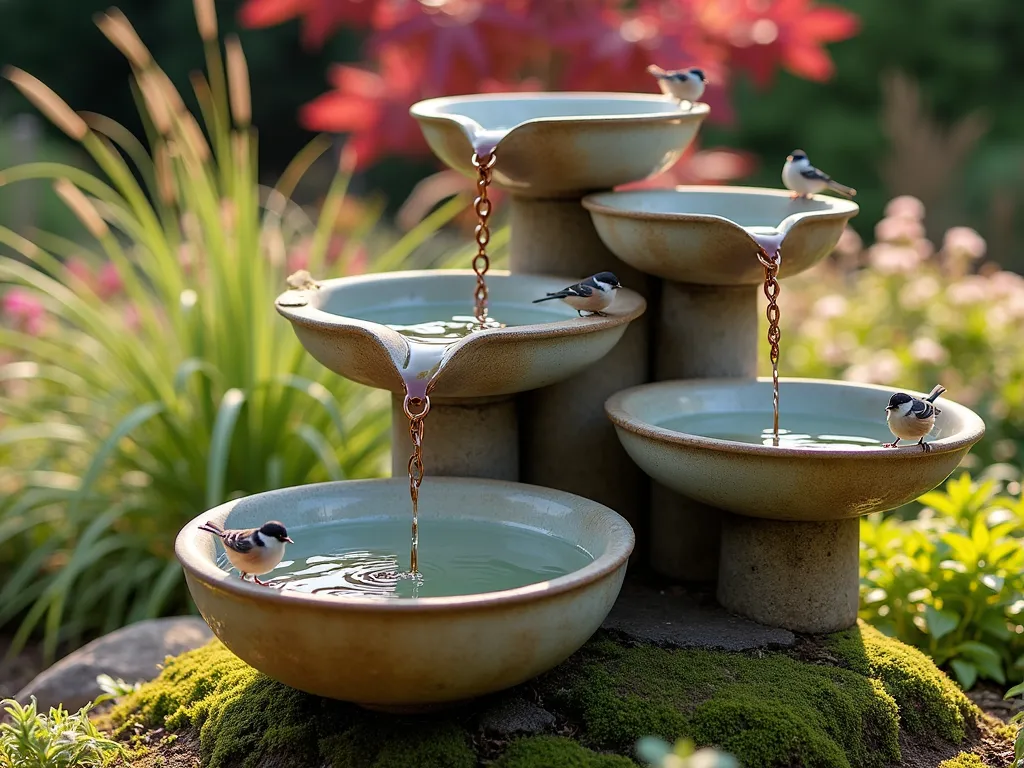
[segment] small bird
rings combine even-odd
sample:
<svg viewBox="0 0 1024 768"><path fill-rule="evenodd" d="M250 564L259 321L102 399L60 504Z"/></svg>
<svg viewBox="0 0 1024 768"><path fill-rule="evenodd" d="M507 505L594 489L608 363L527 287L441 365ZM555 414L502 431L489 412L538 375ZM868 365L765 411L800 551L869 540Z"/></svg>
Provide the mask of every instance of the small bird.
<svg viewBox="0 0 1024 768"><path fill-rule="evenodd" d="M611 304L614 298L614 291L622 287L615 275L611 272L603 271L587 278L558 292L548 293L544 298L533 300L534 304L555 299L560 299L576 310L582 318L584 310L594 315L603 317L607 315L603 311Z"/></svg>
<svg viewBox="0 0 1024 768"><path fill-rule="evenodd" d="M804 150L796 149L787 158L782 171L782 179L786 188L794 192L793 198L808 197L826 190L830 190L850 198L856 196L856 190L836 182L828 175L811 165Z"/></svg>
<svg viewBox="0 0 1024 768"><path fill-rule="evenodd" d="M208 521L198 529L214 534L220 538L225 548L225 552L232 565L240 571L243 581L247 574L252 574L254 582L261 585L267 585L258 579L258 575L267 573L275 568L283 558L286 543L295 543L288 535L284 525L276 521L268 521L258 528L225 530L215 523Z"/></svg>
<svg viewBox="0 0 1024 768"><path fill-rule="evenodd" d="M647 72L655 77L662 92L680 103L688 102L692 105L703 95L707 81L704 71L695 67L677 70L665 70L653 64L647 67Z"/></svg>
<svg viewBox="0 0 1024 768"><path fill-rule="evenodd" d="M889 429L898 438L892 443L888 443L883 447L896 447L901 440L912 440L916 438L924 451L931 451L931 445L924 443L924 438L933 430L936 415L942 411L932 403L947 390L942 385L936 385L923 400L902 392L892 395L886 408L886 416Z"/></svg>

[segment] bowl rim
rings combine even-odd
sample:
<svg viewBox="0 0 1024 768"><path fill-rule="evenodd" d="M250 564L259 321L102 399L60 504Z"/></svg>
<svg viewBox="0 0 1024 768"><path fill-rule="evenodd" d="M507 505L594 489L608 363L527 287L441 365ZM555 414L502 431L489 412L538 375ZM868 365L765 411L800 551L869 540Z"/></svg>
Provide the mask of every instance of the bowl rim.
<svg viewBox="0 0 1024 768"><path fill-rule="evenodd" d="M724 216L715 214L644 211L607 204L609 199L623 200L645 196L672 197L684 198L695 194L745 196L757 195L774 198L791 199L791 193L786 190L765 187L714 185L678 185L672 188L599 191L586 195L581 200L581 205L593 214L644 221L681 222L720 221L741 229L747 228ZM828 204L829 209L793 212L774 226L781 232L785 232L800 220L808 218L823 220L848 219L857 215L860 210L859 204L844 198L821 194L810 195L811 200Z"/></svg>
<svg viewBox="0 0 1024 768"><path fill-rule="evenodd" d="M418 120L439 120L458 123L467 116L439 111L442 107L455 106L465 103L499 102L510 103L530 101L607 101L672 104L672 100L660 93L588 91L535 92L524 92L481 94L470 94L430 98L416 102L409 109L409 114ZM625 122L636 123L671 121L698 116L706 117L710 112L710 106L703 102L696 102L684 111L677 102L672 110L614 115L569 115L541 116L521 121L509 129L509 133L525 125L539 123L570 123L574 122L603 123Z"/></svg>
<svg viewBox="0 0 1024 768"><path fill-rule="evenodd" d="M812 449L751 444L693 435L663 428L637 419L629 412L628 401L632 396L657 389L665 390L748 387L754 384L771 387L772 380L769 376L752 379L723 378L713 379L675 380L638 385L615 393L605 403L606 414L615 427L658 442L725 453L783 458L793 458L879 460L909 460L958 452L970 448L983 437L986 429L984 421L968 407L944 398L942 408L956 414L965 425L954 435L930 442L932 449L927 452L917 449L915 443L884 451L868 451L857 449ZM799 377L779 377L780 385L812 385L872 391L891 395L898 390L923 396L927 393L874 384Z"/></svg>
<svg viewBox="0 0 1024 768"><path fill-rule="evenodd" d="M522 483L479 478L431 477L429 483L446 485L485 486L521 495L527 494L578 505L583 500L624 535L609 537L607 550L583 567L562 576L512 589L461 596L390 599L323 595L267 588L241 579L200 554L198 543L205 534L196 527L210 519L222 522L236 505L254 496L286 498L298 492L307 494L312 490L325 496L342 494L355 486L395 485L406 489L409 483L403 478L381 478L324 482L267 491L223 503L193 518L182 527L175 539L174 551L187 576L197 579L207 588L222 591L247 600L257 599L270 605L306 607L343 612L364 612L413 613L492 609L527 603L584 588L603 580L625 566L635 546L635 533L627 520L613 510L597 502L562 491Z"/></svg>
<svg viewBox="0 0 1024 768"><path fill-rule="evenodd" d="M275 298L275 307L280 314L293 323L307 328L320 330L335 327L357 327L379 335L379 329L388 327L380 323L328 312L319 308L307 295L320 290L352 286L370 282L377 283L401 280L439 280L451 276L475 279L475 273L469 269L429 269L425 270L409 270L348 276L317 281L320 288L286 291ZM539 340L592 333L611 329L631 322L643 315L647 307L645 298L637 291L623 286L616 293L616 313L604 316L570 317L555 321L481 330L452 344L461 348L472 340L493 339ZM513 274L507 270L490 270L487 274L488 278L564 280L563 285L570 285L578 279L542 274ZM471 310L467 298L467 312Z"/></svg>

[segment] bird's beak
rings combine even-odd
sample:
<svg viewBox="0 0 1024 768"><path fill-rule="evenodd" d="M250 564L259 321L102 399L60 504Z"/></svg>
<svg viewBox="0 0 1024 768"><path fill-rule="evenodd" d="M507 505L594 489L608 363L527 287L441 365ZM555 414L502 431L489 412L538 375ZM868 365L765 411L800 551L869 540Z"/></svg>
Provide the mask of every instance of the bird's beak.
<svg viewBox="0 0 1024 768"><path fill-rule="evenodd" d="M892 406L887 406L885 410L887 412L892 410L895 408Z"/></svg>
<svg viewBox="0 0 1024 768"><path fill-rule="evenodd" d="M793 157L792 155L788 155L787 158L787 162L791 162L793 161Z"/></svg>
<svg viewBox="0 0 1024 768"><path fill-rule="evenodd" d="M286 536L284 539L285 542L290 543L294 543L293 539L290 539L292 538Z"/></svg>

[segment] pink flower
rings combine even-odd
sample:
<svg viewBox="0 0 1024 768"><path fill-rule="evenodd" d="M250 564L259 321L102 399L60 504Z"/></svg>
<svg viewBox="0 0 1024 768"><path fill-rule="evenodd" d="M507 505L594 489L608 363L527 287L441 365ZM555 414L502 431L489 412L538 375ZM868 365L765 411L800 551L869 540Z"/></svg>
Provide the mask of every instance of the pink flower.
<svg viewBox="0 0 1024 768"><path fill-rule="evenodd" d="M888 202L884 211L886 217L905 218L921 221L925 217L925 209L923 203L916 197L909 195L903 195L894 198Z"/></svg>
<svg viewBox="0 0 1024 768"><path fill-rule="evenodd" d="M97 293L101 299L106 300L122 292L124 285L118 270L112 263L106 262L100 270L97 280Z"/></svg>
<svg viewBox="0 0 1024 768"><path fill-rule="evenodd" d="M912 243L924 237L924 229L920 220L914 218L890 216L879 221L875 228L875 236L877 241L893 243L899 242L904 243Z"/></svg>
<svg viewBox="0 0 1024 768"><path fill-rule="evenodd" d="M31 335L39 335L43 331L45 319L45 310L40 300L30 291L20 288L12 288L5 293L0 304L0 310L4 316L12 320L15 328Z"/></svg>
<svg viewBox="0 0 1024 768"><path fill-rule="evenodd" d="M93 270L86 260L79 256L72 256L64 264L65 270L71 275L77 279L92 287L94 278Z"/></svg>
<svg viewBox="0 0 1024 768"><path fill-rule="evenodd" d="M976 276L968 276L948 286L946 291L949 302L956 306L962 306L983 303L991 298L986 279Z"/></svg>
<svg viewBox="0 0 1024 768"><path fill-rule="evenodd" d="M971 227L952 227L944 234L943 249L946 253L962 255L974 260L981 258L986 253L986 242L982 236Z"/></svg>
<svg viewBox="0 0 1024 768"><path fill-rule="evenodd" d="M816 316L826 319L830 319L843 316L847 312L848 306L848 302L843 296L836 294L831 294L821 298L814 303L813 312Z"/></svg>
<svg viewBox="0 0 1024 768"><path fill-rule="evenodd" d="M123 311L123 321L126 327L132 332L138 331L140 324L140 316L136 307L132 304L128 304Z"/></svg>
<svg viewBox="0 0 1024 768"><path fill-rule="evenodd" d="M923 261L921 254L915 249L911 247L890 244L882 242L872 246L868 252L868 260L871 267L884 274L908 274L918 267Z"/></svg>
<svg viewBox="0 0 1024 768"><path fill-rule="evenodd" d="M919 362L934 365L943 365L949 360L949 353L943 346L933 339L923 337L914 340L910 346L910 353L913 358Z"/></svg>

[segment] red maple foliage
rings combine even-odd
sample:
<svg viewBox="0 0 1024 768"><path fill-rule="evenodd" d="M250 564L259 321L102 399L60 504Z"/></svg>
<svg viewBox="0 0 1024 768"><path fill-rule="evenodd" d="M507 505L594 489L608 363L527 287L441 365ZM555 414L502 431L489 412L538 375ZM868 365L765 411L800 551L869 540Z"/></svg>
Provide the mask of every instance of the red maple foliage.
<svg viewBox="0 0 1024 768"><path fill-rule="evenodd" d="M407 109L419 99L460 93L541 90L653 91L657 88L645 70L651 63L667 68L702 66L710 80L704 99L711 107L711 120L726 122L732 120L729 86L735 72L746 72L760 88L769 85L779 68L810 80L828 80L835 67L825 45L855 36L859 19L848 11L809 0L246 0L239 14L245 26L262 27L301 17L304 44L316 48L341 27L366 29L370 68L337 65L329 74L333 90L302 108L301 121L310 129L347 134L361 169L387 154L423 155L428 149ZM712 168L695 149L680 162L680 177L701 179L700 168ZM734 154L729 173L749 166Z"/></svg>

